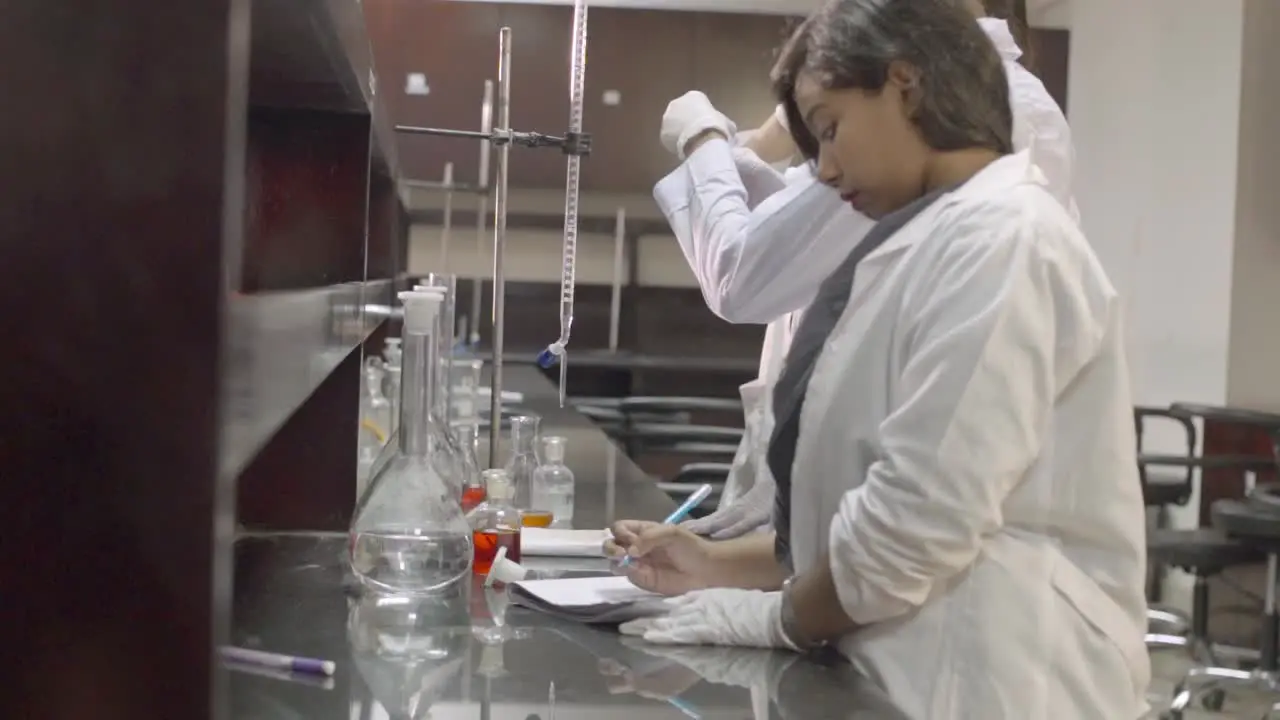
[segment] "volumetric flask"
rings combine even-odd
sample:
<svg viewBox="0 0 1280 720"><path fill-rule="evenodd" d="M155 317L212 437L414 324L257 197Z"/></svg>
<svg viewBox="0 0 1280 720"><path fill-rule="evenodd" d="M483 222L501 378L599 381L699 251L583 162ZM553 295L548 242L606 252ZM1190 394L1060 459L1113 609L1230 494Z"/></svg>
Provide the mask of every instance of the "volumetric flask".
<svg viewBox="0 0 1280 720"><path fill-rule="evenodd" d="M367 587L380 592L411 595L436 593L469 576L473 553L472 533L460 507L459 496L445 481L433 455L427 426L430 404L428 379L433 321L441 303L439 293L407 292L399 294L405 310L398 444L392 456L370 482L357 505L350 533L350 562L353 573Z"/></svg>

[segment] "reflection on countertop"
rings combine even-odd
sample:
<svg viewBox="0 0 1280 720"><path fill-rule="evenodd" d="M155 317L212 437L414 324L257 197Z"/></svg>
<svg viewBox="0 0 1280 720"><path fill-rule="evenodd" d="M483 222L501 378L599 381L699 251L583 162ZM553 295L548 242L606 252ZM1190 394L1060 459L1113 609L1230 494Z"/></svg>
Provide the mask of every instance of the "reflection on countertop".
<svg viewBox="0 0 1280 720"><path fill-rule="evenodd" d="M824 663L787 653L723 648L657 647L605 630L563 622L508 605L507 592L465 583L451 596L412 599L361 595L346 569L344 534L250 536L240 540L236 552L236 600L232 641L237 645L336 661L338 670L330 681L259 672L230 671L232 717L241 720L368 718L374 720L477 718L528 719L695 718L731 720L875 718L885 720L905 718L880 692L843 662Z"/></svg>

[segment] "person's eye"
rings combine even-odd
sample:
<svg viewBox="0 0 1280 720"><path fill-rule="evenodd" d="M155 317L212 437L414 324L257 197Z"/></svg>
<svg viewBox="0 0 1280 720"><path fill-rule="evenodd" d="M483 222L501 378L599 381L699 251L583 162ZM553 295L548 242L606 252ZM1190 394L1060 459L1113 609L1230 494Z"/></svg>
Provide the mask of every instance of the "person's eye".
<svg viewBox="0 0 1280 720"><path fill-rule="evenodd" d="M824 127L820 136L820 140L824 142L829 142L834 139L838 125L838 123L831 123Z"/></svg>

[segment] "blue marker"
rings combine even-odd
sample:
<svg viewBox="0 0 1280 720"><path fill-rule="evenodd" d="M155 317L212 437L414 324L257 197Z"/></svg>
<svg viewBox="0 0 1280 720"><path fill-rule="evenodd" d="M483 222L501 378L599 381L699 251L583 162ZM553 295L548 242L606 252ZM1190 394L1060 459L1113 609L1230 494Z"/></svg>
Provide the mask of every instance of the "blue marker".
<svg viewBox="0 0 1280 720"><path fill-rule="evenodd" d="M683 521L693 509L700 505L711 494L713 487L709 484L705 484L700 487L663 521L662 525L674 525ZM620 559L619 567L628 567L633 560L629 554Z"/></svg>

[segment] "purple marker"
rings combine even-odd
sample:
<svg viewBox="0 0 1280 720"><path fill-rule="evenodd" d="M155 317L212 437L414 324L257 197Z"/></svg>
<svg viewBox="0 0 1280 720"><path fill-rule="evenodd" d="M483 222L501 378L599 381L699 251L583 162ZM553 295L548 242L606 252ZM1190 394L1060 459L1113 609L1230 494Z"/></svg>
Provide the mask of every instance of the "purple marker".
<svg viewBox="0 0 1280 720"><path fill-rule="evenodd" d="M221 657L227 661L263 667L317 675L332 676L336 668L335 662L331 661L292 656L229 646L224 646L220 648Z"/></svg>

